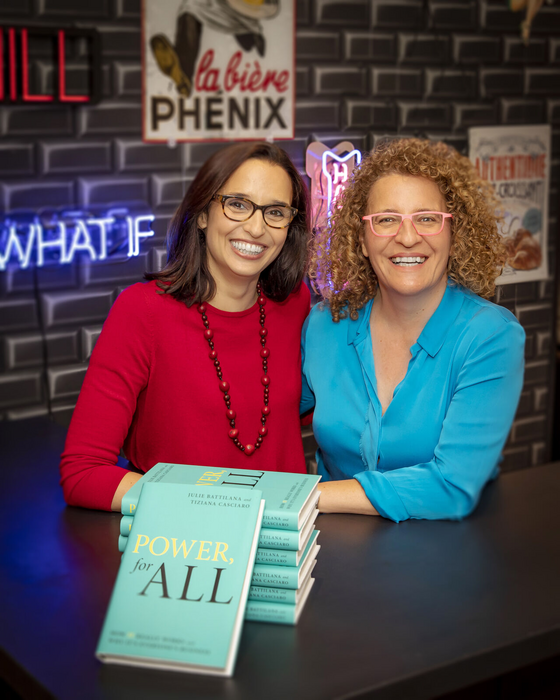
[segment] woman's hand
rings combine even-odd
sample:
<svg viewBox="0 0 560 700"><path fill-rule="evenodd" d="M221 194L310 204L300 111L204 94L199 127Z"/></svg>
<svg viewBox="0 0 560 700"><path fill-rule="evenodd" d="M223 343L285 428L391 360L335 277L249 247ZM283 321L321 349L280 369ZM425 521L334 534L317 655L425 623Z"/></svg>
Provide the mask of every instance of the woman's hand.
<svg viewBox="0 0 560 700"><path fill-rule="evenodd" d="M359 482L353 479L338 481L330 481L318 484L320 495L318 505L320 513L350 513L368 515L379 515L378 511L372 505Z"/></svg>

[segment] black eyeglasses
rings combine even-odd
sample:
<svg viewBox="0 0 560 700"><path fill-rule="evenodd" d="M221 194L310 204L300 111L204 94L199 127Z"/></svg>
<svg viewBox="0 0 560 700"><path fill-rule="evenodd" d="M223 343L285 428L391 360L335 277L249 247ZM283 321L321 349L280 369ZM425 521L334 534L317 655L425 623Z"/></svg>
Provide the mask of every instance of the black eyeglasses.
<svg viewBox="0 0 560 700"><path fill-rule="evenodd" d="M227 195L215 194L212 199L221 202L223 213L229 219L234 221L241 222L248 220L257 210L261 210L265 223L270 227L279 229L287 227L298 213L298 209L290 206L277 205L273 204L267 205L258 205L250 200L233 195Z"/></svg>

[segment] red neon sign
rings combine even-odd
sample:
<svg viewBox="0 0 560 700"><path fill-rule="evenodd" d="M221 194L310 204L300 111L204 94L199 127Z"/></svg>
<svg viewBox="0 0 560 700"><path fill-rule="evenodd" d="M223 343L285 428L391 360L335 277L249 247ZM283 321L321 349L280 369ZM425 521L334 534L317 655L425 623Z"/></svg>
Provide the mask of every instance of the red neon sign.
<svg viewBox="0 0 560 700"><path fill-rule="evenodd" d="M22 85L22 99L25 101L53 101L53 95L46 95L30 94L29 89L28 40L28 29L21 29L21 63ZM10 33L15 30L10 29Z"/></svg>
<svg viewBox="0 0 560 700"><path fill-rule="evenodd" d="M25 103L96 103L100 97L100 45L98 31L90 29L29 27L11 27L5 28L0 26L0 102ZM39 94L30 92L30 45L33 35L52 38L55 57L55 72L57 85L54 94ZM66 44L68 39L85 38L88 48L87 56L88 60L87 67L89 78L87 94L67 94L67 79ZM7 32L7 42L3 39Z"/></svg>
<svg viewBox="0 0 560 700"><path fill-rule="evenodd" d="M9 30L9 52L10 62L9 66L10 80L10 97L14 102L17 98L16 89L16 61L15 38L15 31L13 28Z"/></svg>

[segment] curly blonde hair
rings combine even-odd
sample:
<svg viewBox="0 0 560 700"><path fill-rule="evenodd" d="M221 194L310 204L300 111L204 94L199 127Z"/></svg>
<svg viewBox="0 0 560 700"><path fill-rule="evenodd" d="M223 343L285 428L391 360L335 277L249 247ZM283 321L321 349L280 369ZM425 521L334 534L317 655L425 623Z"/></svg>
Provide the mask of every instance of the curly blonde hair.
<svg viewBox="0 0 560 700"><path fill-rule="evenodd" d="M329 227L317 233L312 244L309 274L315 286L329 304L334 322L349 315L354 320L358 318L358 310L376 295L377 278L369 260L362 253L361 239L369 194L374 183L385 175L396 174L425 177L436 183L445 200L448 212L452 214L451 226L452 244L448 266L448 276L456 283L485 298L494 296L496 278L500 275L505 259L505 247L497 225L500 218L497 213L499 205L490 183L481 179L471 162L445 143L413 138L406 138L383 142L363 160L361 166L354 171L351 181L341 198L341 207L334 213Z"/></svg>

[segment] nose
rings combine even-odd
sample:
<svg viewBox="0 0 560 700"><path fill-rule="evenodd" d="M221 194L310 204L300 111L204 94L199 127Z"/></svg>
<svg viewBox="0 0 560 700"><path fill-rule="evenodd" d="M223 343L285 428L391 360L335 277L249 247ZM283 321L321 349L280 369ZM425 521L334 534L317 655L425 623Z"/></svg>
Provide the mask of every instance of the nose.
<svg viewBox="0 0 560 700"><path fill-rule="evenodd" d="M397 241L406 247L412 247L422 239L414 227L410 218L407 219L404 219L398 232L395 237Z"/></svg>
<svg viewBox="0 0 560 700"><path fill-rule="evenodd" d="M264 219L264 215L262 210L256 210L251 217L245 221L243 227L246 232L254 238L260 238L266 231L266 225Z"/></svg>

